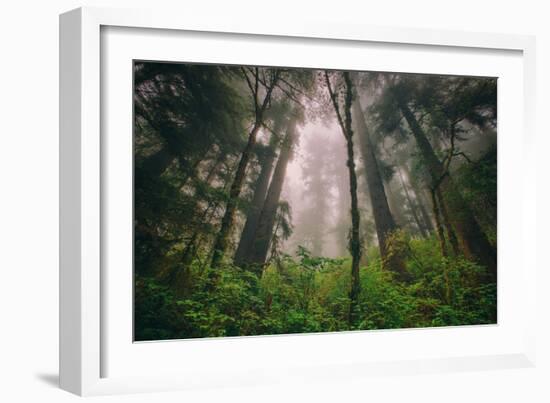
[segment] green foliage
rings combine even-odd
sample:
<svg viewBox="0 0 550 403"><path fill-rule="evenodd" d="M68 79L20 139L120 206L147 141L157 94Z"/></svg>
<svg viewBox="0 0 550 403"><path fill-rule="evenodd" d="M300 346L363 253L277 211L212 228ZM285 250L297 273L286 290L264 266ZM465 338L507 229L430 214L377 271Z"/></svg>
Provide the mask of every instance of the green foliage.
<svg viewBox="0 0 550 403"><path fill-rule="evenodd" d="M173 289L163 285L153 278L137 277L135 295L136 340L143 340L295 333L466 325L496 323L496 285L483 283L484 268L461 257L443 258L439 252L436 238L424 239L406 239L408 251L406 265L414 280L409 283L396 282L391 273L383 269L375 249L367 253L369 264L360 269L361 292L359 299L359 321L357 326L350 329L348 321L351 259L333 259L313 256L306 248L299 247L296 259L286 255L266 268L261 275L231 265L213 270L195 261L189 266L192 288L186 297L177 297Z"/></svg>
<svg viewBox="0 0 550 403"><path fill-rule="evenodd" d="M469 205L473 207L476 217L490 241L494 245L496 245L497 201L497 152L496 145L490 149L477 161L463 165L455 174L455 180L461 190L462 195Z"/></svg>

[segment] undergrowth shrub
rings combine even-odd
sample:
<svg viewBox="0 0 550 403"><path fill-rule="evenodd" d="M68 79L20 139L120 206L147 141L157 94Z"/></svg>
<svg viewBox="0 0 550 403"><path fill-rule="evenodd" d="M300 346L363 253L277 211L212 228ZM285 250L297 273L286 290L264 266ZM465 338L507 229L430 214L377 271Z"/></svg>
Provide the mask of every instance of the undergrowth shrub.
<svg viewBox="0 0 550 403"><path fill-rule="evenodd" d="M395 280L393 273L382 268L379 254L372 250L366 253L367 264L360 268L361 293L359 299L359 322L350 327L348 321L351 258L336 259L313 257L305 248L300 248L296 257L285 256L266 267L261 275L230 265L214 269L203 267L197 260L188 267L191 287L183 296L154 277L137 276L135 283L135 340L147 340L336 331L362 329L367 330L496 323L496 284L484 283L485 268L460 256L444 258L440 255L436 238L407 240L406 268L413 280L406 283Z"/></svg>

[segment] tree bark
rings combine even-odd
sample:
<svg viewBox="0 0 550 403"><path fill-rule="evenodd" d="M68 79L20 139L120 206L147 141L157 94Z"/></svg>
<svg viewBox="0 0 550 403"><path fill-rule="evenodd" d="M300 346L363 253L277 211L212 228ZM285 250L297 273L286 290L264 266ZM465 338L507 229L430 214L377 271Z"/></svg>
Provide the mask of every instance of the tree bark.
<svg viewBox="0 0 550 403"><path fill-rule="evenodd" d="M413 185L412 189L415 194L418 207L420 211L420 215L421 215L425 230L426 230L429 236L434 232L434 226L432 220L424 203L423 196L422 198L421 194Z"/></svg>
<svg viewBox="0 0 550 403"><path fill-rule="evenodd" d="M253 147L256 143L257 134L260 128L260 122L257 121L250 133L247 144L243 152L229 193L229 197L224 216L222 220L220 231L216 239L214 246L211 267L217 267L221 262L228 248L229 240L233 226L239 196L241 192L248 164L250 160Z"/></svg>
<svg viewBox="0 0 550 403"><path fill-rule="evenodd" d="M391 182L387 181L385 184L386 194L390 210L395 222L396 226L401 227L405 227L407 224L407 220L403 216L402 212L396 200L394 192L391 188Z"/></svg>
<svg viewBox="0 0 550 403"><path fill-rule="evenodd" d="M426 237L424 230L417 213L416 207L413 202L410 196L409 191L406 184L401 172L401 168L399 166L397 170L400 182L402 188L406 199L415 224L418 229L418 231L422 237Z"/></svg>
<svg viewBox="0 0 550 403"><path fill-rule="evenodd" d="M270 101L272 92L279 78L280 71L276 71L270 86L266 88L266 93L260 106L258 102L258 91L259 75L258 68L256 68L255 83L255 87L250 83L249 78L245 72L245 77L253 93L255 112L255 122L253 127L249 134L247 144L241 156L230 191L228 200L222 221L220 230L214 244L211 265L213 268L219 266L225 256L229 246L229 242L234 224L235 215L239 198L246 173L246 169L250 160L252 151L256 143L258 133L263 123L264 114Z"/></svg>
<svg viewBox="0 0 550 403"><path fill-rule="evenodd" d="M351 202L351 218L352 224L350 244L350 251L352 256L351 279L351 287L349 295L350 301L350 306L348 320L350 326L354 326L358 319L360 284L360 277L359 268L361 257L360 222L357 193L357 178L355 168L353 137L352 114L352 110L354 98L354 90L352 81L349 72L342 73L346 88L343 112L345 116L342 116L338 103L338 96L332 89L328 73L325 70L325 79L328 91L340 126L343 134L346 140L347 160L347 164L349 175Z"/></svg>
<svg viewBox="0 0 550 403"><path fill-rule="evenodd" d="M441 214L438 203L435 191L432 191L431 194L432 205L435 219L436 223L436 229L440 246L441 252L443 257L448 257L448 251L447 249L443 226L441 222Z"/></svg>
<svg viewBox="0 0 550 403"><path fill-rule="evenodd" d="M440 218L441 216L438 203L437 197L435 191L431 191L431 198L433 209L436 225L436 229L441 250L442 256L447 259L448 256L448 252L444 233ZM448 273L447 263L446 261L443 268L443 272L445 283L445 302L450 305L451 302L451 292L450 281Z"/></svg>
<svg viewBox="0 0 550 403"><path fill-rule="evenodd" d="M349 322L352 326L357 322L358 308L358 302L360 291L360 279L359 266L361 258L360 223L360 219L357 194L357 182L354 159L353 142L352 138L353 134L351 127L351 112L346 112L350 117L346 119L349 123L347 130L348 134L347 139L347 153L348 157L347 164L349 170L349 174L351 201L351 213L352 229L350 245L350 250L352 257L352 278L350 296L350 307Z"/></svg>
<svg viewBox="0 0 550 403"><path fill-rule="evenodd" d="M278 160L264 204L261 211L256 231L253 237L253 243L248 254L244 257L243 262L247 264L263 265L266 261L272 237L277 211L286 173L287 166L292 154L294 143L297 137L297 132L296 128L297 118L292 118L287 129L287 133L282 144Z"/></svg>
<svg viewBox="0 0 550 403"><path fill-rule="evenodd" d="M473 214L454 184L449 174L437 157L423 130L405 101L398 96L397 102L400 109L411 130L432 178L432 187L440 189L442 197L442 206L446 207L450 224L455 231L459 245L466 258L473 260L487 267L489 275L495 280L497 276L496 252L492 247L475 219Z"/></svg>
<svg viewBox="0 0 550 403"><path fill-rule="evenodd" d="M351 204L348 174L347 169L342 171L338 170L335 175L336 184L338 191L338 213L335 229L337 241L338 253L339 256L345 256L349 251L349 247L347 239L349 231L350 222L349 207Z"/></svg>
<svg viewBox="0 0 550 403"><path fill-rule="evenodd" d="M234 259L235 265L240 265L244 264L246 258L250 252L258 225L263 205L264 205L273 169L276 156L274 144L271 145L269 154L263 157L261 161L261 169L260 174L255 183L255 189L252 202L246 216L246 221L242 231L238 247L235 253Z"/></svg>
<svg viewBox="0 0 550 403"><path fill-rule="evenodd" d="M435 192L440 209L441 215L443 218L443 223L449 242L451 245L453 253L457 257L460 253L460 249L457 237L450 221L448 212L443 198L440 189L436 189Z"/></svg>
<svg viewBox="0 0 550 403"><path fill-rule="evenodd" d="M370 138L370 134L366 124L360 101L357 96L353 104L353 119L355 123L355 128L358 133L359 141L359 146L364 164L368 191L370 198L376 230L382 260L384 267L394 272L403 280L407 277L404 263L399 255L391 251L390 238L397 228L389 207L380 171L375 153L375 148Z"/></svg>
<svg viewBox="0 0 550 403"><path fill-rule="evenodd" d="M425 196L419 188L418 181L412 176L410 171L407 165L403 165L404 172L410 186L411 190L415 197L415 204L420 214L419 215L425 231L428 237L434 230L434 225L430 216L426 208Z"/></svg>

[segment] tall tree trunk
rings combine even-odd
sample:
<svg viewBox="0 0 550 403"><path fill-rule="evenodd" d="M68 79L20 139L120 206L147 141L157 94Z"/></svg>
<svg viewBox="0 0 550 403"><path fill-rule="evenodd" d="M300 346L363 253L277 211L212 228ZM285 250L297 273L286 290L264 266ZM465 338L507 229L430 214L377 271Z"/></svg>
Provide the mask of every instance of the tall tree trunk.
<svg viewBox="0 0 550 403"><path fill-rule="evenodd" d="M436 189L435 192L440 209L441 215L443 218L443 225L444 225L448 240L451 245L454 255L457 256L460 254L460 249L457 237L450 221L448 212L440 189Z"/></svg>
<svg viewBox="0 0 550 403"><path fill-rule="evenodd" d="M378 241L383 264L386 268L393 271L404 281L407 277L404 263L400 254L392 250L390 243L391 237L397 228L389 207L380 171L375 152L375 147L371 140L368 128L366 124L359 97L356 97L353 104L353 119L359 139L359 148L361 152L366 175L365 175L372 208Z"/></svg>
<svg viewBox="0 0 550 403"><path fill-rule="evenodd" d="M253 127L249 134L247 144L241 156L230 191L229 196L220 230L217 236L214 244L211 265L214 268L220 265L227 251L234 224L235 215L239 198L246 173L247 166L250 160L252 151L256 143L258 133L263 123L264 114L270 101L272 92L276 85L279 79L280 71L276 71L270 85L266 89L266 93L260 106L258 99L258 85L260 80L258 69L256 67L255 82L254 86L250 81L249 77L244 73L245 77L250 88L253 93L255 112L255 122Z"/></svg>
<svg viewBox="0 0 550 403"><path fill-rule="evenodd" d="M424 239L429 235L426 231L423 224L420 219L418 213L417 208L410 196L409 190L406 183L401 170L401 167L398 167L397 170L401 185L405 194L411 213L420 233L420 234Z"/></svg>
<svg viewBox="0 0 550 403"><path fill-rule="evenodd" d="M349 322L352 326L357 322L358 316L358 302L360 291L360 281L359 266L361 258L360 223L360 219L357 194L357 181L355 169L351 122L348 127L347 150L348 157L347 164L349 171L350 190L351 200L351 213L352 229L350 245L350 250L352 257L352 279L350 295L350 307ZM349 116L349 121L351 121L351 113L348 112Z"/></svg>
<svg viewBox="0 0 550 403"><path fill-rule="evenodd" d="M436 229L439 241L442 254L444 258L448 258L448 253L443 227L440 220L441 216L437 198L436 191L431 191L431 198L433 209L436 225ZM448 268L446 262L443 268L443 272L445 283L445 302L449 305L451 302L451 292L450 281L448 273Z"/></svg>
<svg viewBox="0 0 550 403"><path fill-rule="evenodd" d="M436 192L432 190L431 194L431 198L434 215L436 223L436 229L440 246L441 252L443 257L448 257L448 251L447 249L443 226L441 222L441 214L438 203Z"/></svg>
<svg viewBox="0 0 550 403"><path fill-rule="evenodd" d="M432 186L440 189L442 196L443 204L447 209L450 223L455 231L461 250L468 259L474 260L487 267L489 275L496 281L497 271L496 253L474 217L469 207L454 184L449 174L437 157L423 130L405 101L401 97L397 97L398 105L411 130L432 178Z"/></svg>
<svg viewBox="0 0 550 403"><path fill-rule="evenodd" d="M425 196L423 192L419 187L418 181L414 178L409 169L406 163L403 167L406 176L411 189L414 194L417 207L421 217L424 228L428 236L434 231L434 225L430 216L426 208Z"/></svg>
<svg viewBox="0 0 550 403"><path fill-rule="evenodd" d="M413 184L412 189L416 196L417 205L419 209L422 220L425 228L430 236L434 231L434 225L429 213L425 205L423 197L421 192L416 189Z"/></svg>
<svg viewBox="0 0 550 403"><path fill-rule="evenodd" d="M308 232L311 238L311 250L312 256L318 257L323 255L324 237L326 228L327 202L327 194L329 190L324 182L323 173L323 166L325 161L317 156L312 164L309 168L311 172L309 174L308 192L311 198L311 210L309 216Z"/></svg>
<svg viewBox="0 0 550 403"><path fill-rule="evenodd" d="M253 244L248 253L243 260L246 263L250 263L258 265L263 265L266 260L271 240L281 193L286 173L287 166L293 151L293 146L297 137L297 131L296 126L297 122L297 118L292 118L287 129L287 133L282 144L278 160L264 204L261 211L256 231L253 237Z"/></svg>
<svg viewBox="0 0 550 403"><path fill-rule="evenodd" d="M338 102L338 96L332 89L328 73L325 70L325 79L328 91L340 126L346 140L347 160L347 164L349 175L351 202L351 218L352 224L350 244L350 250L352 257L350 300L350 306L348 319L350 326L354 326L358 319L359 309L360 279L359 267L361 258L360 219L357 194L357 179L355 167L353 137L352 118L352 110L354 98L354 87L349 72L342 73L346 89L343 112L344 116L341 114Z"/></svg>
<svg viewBox="0 0 550 403"><path fill-rule="evenodd" d="M385 181L385 186L386 194L391 213L394 218L397 227L405 227L410 226L409 220L405 217L404 213L403 208L399 203L396 198L395 192L392 188L392 180L391 178ZM391 155L383 141L382 143L382 148L384 152L386 160L392 161ZM398 183L401 184L401 182Z"/></svg>
<svg viewBox="0 0 550 403"><path fill-rule="evenodd" d="M318 257L322 255L323 249L322 228L316 227L314 234L313 232L312 247L312 251L311 249L312 256Z"/></svg>
<svg viewBox="0 0 550 403"><path fill-rule="evenodd" d="M261 161L261 167L260 174L255 183L255 188L252 202L246 216L246 221L242 231L239 243L234 258L235 265L242 265L250 252L259 221L261 212L265 201L271 177L276 156L275 147L273 143L269 153Z"/></svg>
<svg viewBox="0 0 550 403"><path fill-rule="evenodd" d="M395 196L394 192L391 187L391 181L385 181L385 187L388 204L392 215L393 216L397 227L405 227L407 223L397 202Z"/></svg>
<svg viewBox="0 0 550 403"><path fill-rule="evenodd" d="M247 144L241 156L234 180L230 189L229 196L224 216L222 220L221 227L214 246L211 267L217 267L221 262L229 245L229 240L233 226L238 201L242 188L248 164L250 160L252 151L256 143L257 134L261 126L260 122L256 122L249 135Z"/></svg>
<svg viewBox="0 0 550 403"><path fill-rule="evenodd" d="M337 247L338 247L338 256L345 256L349 251L349 247L347 239L349 231L350 222L349 207L351 204L349 184L349 179L342 175L338 174L336 177L336 185L338 189L338 212L337 223L335 227ZM349 176L349 174L344 171L343 173Z"/></svg>

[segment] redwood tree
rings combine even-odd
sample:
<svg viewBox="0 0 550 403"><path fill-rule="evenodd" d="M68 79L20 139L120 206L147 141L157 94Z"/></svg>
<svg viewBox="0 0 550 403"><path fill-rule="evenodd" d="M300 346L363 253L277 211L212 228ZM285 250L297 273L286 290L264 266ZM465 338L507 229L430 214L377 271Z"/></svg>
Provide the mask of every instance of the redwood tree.
<svg viewBox="0 0 550 403"><path fill-rule="evenodd" d="M400 253L392 249L391 241L393 233L397 230L397 226L391 213L385 191L383 181L377 160L375 146L371 139L369 131L367 126L359 97L355 97L353 104L353 116L355 129L359 138L359 146L361 153L365 170L365 176L373 214L379 246L380 252L384 266L397 274L400 279L406 280L408 276Z"/></svg>
<svg viewBox="0 0 550 403"><path fill-rule="evenodd" d="M263 265L266 260L273 232L277 211L288 164L291 158L294 144L298 134L297 128L296 128L298 117L295 116L290 119L285 137L281 145L279 157L277 163L265 201L261 211L256 231L253 238L253 242L248 254L244 259L245 263L251 263L257 265Z"/></svg>
<svg viewBox="0 0 550 403"><path fill-rule="evenodd" d="M352 106L354 99L353 92L354 94L353 85L349 72L340 73L340 81L341 91L336 91L332 86L329 72L325 70L324 74L326 86L340 127L343 135L346 141L347 159L347 164L349 175L351 202L351 218L352 224L349 248L352 256L350 301L349 318L349 323L352 327L357 321L358 300L360 292L360 284L359 267L361 256L360 223L360 219L357 194L357 177L355 169L352 118ZM342 97L338 96L341 92Z"/></svg>
<svg viewBox="0 0 550 403"><path fill-rule="evenodd" d="M269 105L273 91L280 77L280 71L277 69L260 71L259 67L253 68L243 68L241 70L252 96L254 112L254 122L252 128L249 133L247 143L243 151L231 186L227 203L219 232L214 243L211 267L216 267L220 265L227 251L229 244L229 240L233 229L236 210L245 177L247 167L251 158L252 152L257 140L257 135L263 124L264 114ZM259 100L262 96L261 87L263 87L263 100Z"/></svg>
<svg viewBox="0 0 550 403"><path fill-rule="evenodd" d="M397 104L407 123L416 141L417 145L430 173L433 188L441 191L441 202L447 210L449 221L455 231L460 249L467 258L477 261L487 267L491 276L496 279L496 254L475 218L471 210L456 187L450 175L448 168L437 157L424 131L402 95L395 93Z"/></svg>

